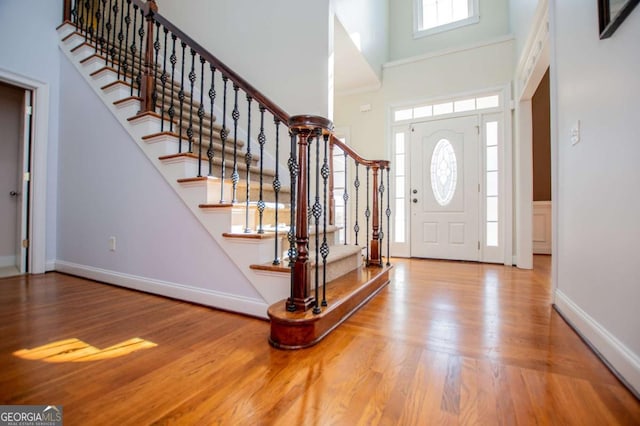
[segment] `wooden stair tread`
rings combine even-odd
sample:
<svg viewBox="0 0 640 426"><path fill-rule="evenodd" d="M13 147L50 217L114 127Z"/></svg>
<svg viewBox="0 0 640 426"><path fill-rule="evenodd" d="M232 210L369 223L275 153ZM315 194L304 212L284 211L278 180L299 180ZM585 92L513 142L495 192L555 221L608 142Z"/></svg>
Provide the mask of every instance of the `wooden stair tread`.
<svg viewBox="0 0 640 426"><path fill-rule="evenodd" d="M268 314L271 320L271 330L269 341L272 346L282 349L300 349L314 345L320 341L374 296L389 283L389 272L392 266L385 266L381 267L363 267L350 272L326 284L326 297L329 302L329 306L321 308L322 312L314 315L313 310L290 312L286 310L286 299L271 305L268 310Z"/></svg>
<svg viewBox="0 0 640 426"><path fill-rule="evenodd" d="M265 231L262 235L256 232L246 233L234 233L230 232L221 234L226 238L249 239L259 240L266 239L271 239L275 238L275 233L271 231ZM283 234L279 233L278 235L280 236Z"/></svg>
<svg viewBox="0 0 640 426"><path fill-rule="evenodd" d="M338 245L329 245L329 253L327 257L327 265L345 258L351 255L357 254L363 249L359 246L338 244ZM272 263L256 264L250 265L250 269L257 270L276 272L284 272L288 273L290 269L288 266L288 258L281 260L281 265L272 265ZM309 250L309 262L311 267L315 267L315 249L313 248ZM285 239L288 230L284 229L277 234Z"/></svg>

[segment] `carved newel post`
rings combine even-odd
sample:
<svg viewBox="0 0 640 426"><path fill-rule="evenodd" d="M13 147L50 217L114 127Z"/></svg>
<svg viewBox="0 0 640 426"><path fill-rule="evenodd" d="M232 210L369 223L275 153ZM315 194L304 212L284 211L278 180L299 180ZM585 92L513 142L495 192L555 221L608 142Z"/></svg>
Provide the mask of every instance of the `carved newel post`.
<svg viewBox="0 0 640 426"><path fill-rule="evenodd" d="M149 112L155 110L155 103L153 98L154 90L154 60L153 56L154 48L154 16L158 11L158 7L155 0L148 0L146 4L145 19L146 17L146 35L147 37L145 45L143 74L141 84L142 112Z"/></svg>
<svg viewBox="0 0 640 426"><path fill-rule="evenodd" d="M308 194L309 166L307 162L309 146L313 138L319 133L333 130L333 125L331 121L320 116L301 115L291 117L288 124L292 134L297 135L298 152L297 157L297 168L298 172L296 184L295 238L296 257L292 272L291 295L286 302L288 311L301 310L305 311L315 305L315 299L310 294L310 266L308 245L309 241L308 206Z"/></svg>

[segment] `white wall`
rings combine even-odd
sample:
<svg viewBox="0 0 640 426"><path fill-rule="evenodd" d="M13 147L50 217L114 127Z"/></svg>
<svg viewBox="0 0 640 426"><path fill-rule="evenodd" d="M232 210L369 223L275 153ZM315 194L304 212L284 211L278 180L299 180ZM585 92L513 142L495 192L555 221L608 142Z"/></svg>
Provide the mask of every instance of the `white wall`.
<svg viewBox="0 0 640 426"><path fill-rule="evenodd" d="M388 26L389 2L386 0L334 0L333 3L335 13L349 35L350 34L356 33L360 35L361 52L379 79L382 75L382 65L388 60L389 30Z"/></svg>
<svg viewBox="0 0 640 426"><path fill-rule="evenodd" d="M417 39L413 38L413 0L394 0L389 9L390 14L389 29L390 33L389 52L389 57L392 61L422 54L465 45L503 36L509 33L509 9L508 0L480 0L480 22L475 24Z"/></svg>
<svg viewBox="0 0 640 426"><path fill-rule="evenodd" d="M509 0L510 31L516 39L516 58L519 58L523 50L524 45L531 30L531 27L538 3L541 3L541 0Z"/></svg>
<svg viewBox="0 0 640 426"><path fill-rule="evenodd" d="M1 258L16 257L18 235L17 230L17 198L9 195L10 191L20 191L18 176L20 156L19 157L21 118L21 107L24 96L24 90L6 85L0 83L0 219L0 267L5 266Z"/></svg>
<svg viewBox="0 0 640 426"><path fill-rule="evenodd" d="M388 158L387 143L387 126L389 109L392 105L403 104L489 88L503 86L511 82L513 66L513 40L506 40L501 42L475 48L435 54L430 57L410 62L385 65L383 72L383 87L378 91L336 98L335 121L336 127L347 129L350 135L349 143L362 155L368 158ZM371 104L371 110L367 112L360 112L360 105Z"/></svg>
<svg viewBox="0 0 640 426"><path fill-rule="evenodd" d="M90 270L105 270L113 275L124 274L142 280L146 279L170 283L173 288L186 287L190 289L202 290L203 294L217 293L264 302L258 293L226 255L109 111L67 59L63 59L61 65L61 101L58 235L57 262ZM109 251L109 239L116 236L116 251Z"/></svg>
<svg viewBox="0 0 640 426"><path fill-rule="evenodd" d="M59 100L59 59L56 28L62 21L62 0L41 1L37 0L22 0L18 1L0 0L0 40L0 68L46 83L49 87L49 102L48 109L49 119L47 171L46 181L47 185L46 212L46 259L51 262L56 256L56 219L58 142ZM34 175L34 179L42 178Z"/></svg>
<svg viewBox="0 0 640 426"><path fill-rule="evenodd" d="M551 66L551 78L556 80L557 116L557 133L555 139L558 155L557 198L554 193L554 208L558 207L557 240L558 273L556 302L584 334L636 390L640 392L640 316L637 311L640 298L640 277L638 249L640 238L640 192L637 187L640 182L638 123L640 112L640 48L640 9L636 8L611 38L599 41L596 2L585 2L581 0L557 0L551 4L555 18L555 56ZM570 130L581 120L581 142L573 147L570 141Z"/></svg>
<svg viewBox="0 0 640 426"><path fill-rule="evenodd" d="M245 0L201 0L165 1L159 0L158 5L160 14L167 18L291 115L304 114L329 115L329 93L328 60L331 49L329 29L331 19L329 0L283 0L276 2Z"/></svg>

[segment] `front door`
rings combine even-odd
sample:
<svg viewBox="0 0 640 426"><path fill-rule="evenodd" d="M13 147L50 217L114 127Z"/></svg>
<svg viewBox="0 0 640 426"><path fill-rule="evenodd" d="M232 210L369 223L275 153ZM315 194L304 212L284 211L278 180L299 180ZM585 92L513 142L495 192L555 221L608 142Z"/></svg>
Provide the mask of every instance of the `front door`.
<svg viewBox="0 0 640 426"><path fill-rule="evenodd" d="M475 261L480 260L479 209L480 198L479 187L479 147L478 116L472 116L419 123L412 126L411 143L411 256L415 257Z"/></svg>

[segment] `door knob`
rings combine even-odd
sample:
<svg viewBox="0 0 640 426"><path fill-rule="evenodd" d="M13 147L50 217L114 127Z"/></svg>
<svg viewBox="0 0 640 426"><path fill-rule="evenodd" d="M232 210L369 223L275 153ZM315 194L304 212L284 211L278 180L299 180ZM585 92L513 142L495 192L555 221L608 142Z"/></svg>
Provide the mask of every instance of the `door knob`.
<svg viewBox="0 0 640 426"><path fill-rule="evenodd" d="M15 197L19 195L19 193L15 191L12 191L8 194L12 197Z"/></svg>
<svg viewBox="0 0 640 426"><path fill-rule="evenodd" d="M413 203L417 203L418 201L418 199L417 198L413 198L412 202L413 200Z"/></svg>

